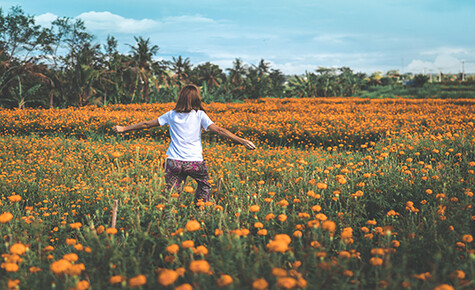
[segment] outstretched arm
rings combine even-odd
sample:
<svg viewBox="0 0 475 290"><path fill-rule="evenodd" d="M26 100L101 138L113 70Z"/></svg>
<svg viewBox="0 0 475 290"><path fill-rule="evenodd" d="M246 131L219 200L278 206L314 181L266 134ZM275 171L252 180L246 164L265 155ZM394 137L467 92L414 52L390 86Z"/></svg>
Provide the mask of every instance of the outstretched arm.
<svg viewBox="0 0 475 290"><path fill-rule="evenodd" d="M210 124L208 128L209 131L216 133L223 137L225 137L233 141L242 145L247 149L252 150L256 148L256 146L250 141L239 137L229 131L214 124Z"/></svg>
<svg viewBox="0 0 475 290"><path fill-rule="evenodd" d="M119 133L120 133L132 130L136 130L147 129L153 127L159 126L158 119L154 119L149 121L144 121L133 125L125 126L120 126L116 125L112 128L114 132Z"/></svg>

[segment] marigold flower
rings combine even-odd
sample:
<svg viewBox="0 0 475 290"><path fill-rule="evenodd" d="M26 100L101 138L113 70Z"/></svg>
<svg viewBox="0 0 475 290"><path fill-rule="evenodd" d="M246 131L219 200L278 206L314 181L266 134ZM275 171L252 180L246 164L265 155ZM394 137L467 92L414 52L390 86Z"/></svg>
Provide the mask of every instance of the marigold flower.
<svg viewBox="0 0 475 290"><path fill-rule="evenodd" d="M179 246L176 244L172 244L166 247L166 251L170 254L177 254L179 250Z"/></svg>
<svg viewBox="0 0 475 290"><path fill-rule="evenodd" d="M185 226L186 230L190 232L196 231L200 229L201 227L201 226L199 222L195 220L189 220Z"/></svg>
<svg viewBox="0 0 475 290"><path fill-rule="evenodd" d="M267 229L261 229L257 231L257 234L260 236L266 236L268 233Z"/></svg>
<svg viewBox="0 0 475 290"><path fill-rule="evenodd" d="M18 279L13 280L9 279L8 278L7 287L9 289L17 289L19 288L20 280Z"/></svg>
<svg viewBox="0 0 475 290"><path fill-rule="evenodd" d="M342 274L345 276L350 277L350 278L354 276L354 273L350 270L345 270Z"/></svg>
<svg viewBox="0 0 475 290"><path fill-rule="evenodd" d="M189 268L193 273L200 273L207 274L209 273L211 268L209 264L206 260L195 260L190 263Z"/></svg>
<svg viewBox="0 0 475 290"><path fill-rule="evenodd" d="M21 199L22 199L20 195L13 194L15 195L8 196L8 199L9 201L14 203L17 202L21 201Z"/></svg>
<svg viewBox="0 0 475 290"><path fill-rule="evenodd" d="M220 287L225 287L231 285L233 283L233 279L230 275L226 274L222 274L217 280L217 285Z"/></svg>
<svg viewBox="0 0 475 290"><path fill-rule="evenodd" d="M277 279L277 286L281 288L287 289L291 289L295 287L297 284L297 280L291 277L281 277Z"/></svg>
<svg viewBox="0 0 475 290"><path fill-rule="evenodd" d="M66 272L66 274L73 276L79 276L85 269L85 267L83 263L78 263L80 264L72 264Z"/></svg>
<svg viewBox="0 0 475 290"><path fill-rule="evenodd" d="M67 238L66 240L66 244L69 246L75 245L77 242L77 241L78 240L74 239Z"/></svg>
<svg viewBox="0 0 475 290"><path fill-rule="evenodd" d="M315 205L310 209L315 212L320 212L322 209L320 205Z"/></svg>
<svg viewBox="0 0 475 290"><path fill-rule="evenodd" d="M19 268L18 264L10 262L4 262L6 263L1 263L0 268L2 268L7 272L16 272L20 269Z"/></svg>
<svg viewBox="0 0 475 290"><path fill-rule="evenodd" d="M33 266L29 268L29 272L32 273L36 273L42 271L42 269L38 267Z"/></svg>
<svg viewBox="0 0 475 290"><path fill-rule="evenodd" d="M27 251L27 247L24 245L20 243L16 243L12 245L11 244L10 249L9 247L10 253L18 255L22 255Z"/></svg>
<svg viewBox="0 0 475 290"><path fill-rule="evenodd" d="M115 228L107 228L105 232L108 234L113 235L117 234L118 230Z"/></svg>
<svg viewBox="0 0 475 290"><path fill-rule="evenodd" d="M157 280L162 286L168 286L172 284L177 280L179 275L178 274L175 270L165 269L164 269L159 272L159 274Z"/></svg>
<svg viewBox="0 0 475 290"><path fill-rule="evenodd" d="M136 276L129 279L128 283L129 287L135 288L133 287L139 287L144 285L147 283L147 279L145 275L140 274Z"/></svg>
<svg viewBox="0 0 475 290"><path fill-rule="evenodd" d="M317 185L316 183L318 189L327 189L328 185L327 187L327 184L319 182L317 182Z"/></svg>
<svg viewBox="0 0 475 290"><path fill-rule="evenodd" d="M76 286L75 290L85 290L90 288L90 286L89 282L85 280L81 280L80 282L79 280Z"/></svg>
<svg viewBox="0 0 475 290"><path fill-rule="evenodd" d="M126 277L125 277L121 275L117 275L110 277L109 282L111 284L116 284L121 283L126 280Z"/></svg>
<svg viewBox="0 0 475 290"><path fill-rule="evenodd" d="M275 215L272 213L270 213L266 215L265 220L267 221L271 220L275 218Z"/></svg>
<svg viewBox="0 0 475 290"><path fill-rule="evenodd" d="M67 260L71 262L76 262L78 259L78 255L74 253L69 253L64 255L63 254L63 259Z"/></svg>
<svg viewBox="0 0 475 290"><path fill-rule="evenodd" d="M288 274L286 270L282 268L278 267L274 267L271 272L275 277L286 277Z"/></svg>
<svg viewBox="0 0 475 290"><path fill-rule="evenodd" d="M193 193L194 191L193 187L189 186L185 186L184 188L184 192L189 193Z"/></svg>
<svg viewBox="0 0 475 290"><path fill-rule="evenodd" d="M82 227L82 223L78 222L74 223L73 223L69 225L71 228L72 229L78 229Z"/></svg>
<svg viewBox="0 0 475 290"><path fill-rule="evenodd" d="M280 222L285 222L287 220L287 216L284 214L279 214L277 218Z"/></svg>
<svg viewBox="0 0 475 290"><path fill-rule="evenodd" d="M253 205L250 207L250 211L252 212L256 212L260 211L260 206L258 205Z"/></svg>
<svg viewBox="0 0 475 290"><path fill-rule="evenodd" d="M97 234L101 234L105 231L105 227L102 225L100 225L96 230Z"/></svg>
<svg viewBox="0 0 475 290"><path fill-rule="evenodd" d="M208 254L208 250L205 246L201 245L195 248L193 248L193 253L195 254L202 255L206 255Z"/></svg>
<svg viewBox="0 0 475 290"><path fill-rule="evenodd" d="M442 284L437 286L433 289L436 290L453 290L454 288L454 287L448 284Z"/></svg>
<svg viewBox="0 0 475 290"><path fill-rule="evenodd" d="M1 224L5 224L13 219L13 215L9 212L5 212L0 215L0 222Z"/></svg>
<svg viewBox="0 0 475 290"><path fill-rule="evenodd" d="M185 284L182 284L174 288L176 289L173 290L191 290L194 288L190 285L192 284L187 283L183 283Z"/></svg>
<svg viewBox="0 0 475 290"><path fill-rule="evenodd" d="M66 273L72 265L71 262L65 259L61 259L54 262L50 265L50 271L55 274L57 275L61 275Z"/></svg>
<svg viewBox="0 0 475 290"><path fill-rule="evenodd" d="M184 241L183 241L181 245L183 249L184 248L185 249L194 247L194 241L192 240L186 240Z"/></svg>
<svg viewBox="0 0 475 290"><path fill-rule="evenodd" d="M283 253L286 252L288 249L288 243L282 240L270 240L268 244L265 246L270 250L268 251L275 252Z"/></svg>
<svg viewBox="0 0 475 290"><path fill-rule="evenodd" d="M294 230L293 236L297 238L303 237L301 236L303 235L302 232L300 230L296 230L295 232Z"/></svg>
<svg viewBox="0 0 475 290"><path fill-rule="evenodd" d="M376 266L381 266L383 263L383 259L382 259L378 257L372 257L369 262L370 262L371 265Z"/></svg>
<svg viewBox="0 0 475 290"><path fill-rule="evenodd" d="M321 224L322 228L323 229L329 231L331 233L335 232L336 228L336 223L334 221L326 220L324 222L323 220L322 226Z"/></svg>
<svg viewBox="0 0 475 290"><path fill-rule="evenodd" d="M258 290L263 290L267 289L269 284L268 283L264 278L261 278L254 280L252 284L253 289Z"/></svg>
<svg viewBox="0 0 475 290"><path fill-rule="evenodd" d="M465 243L469 243L473 242L473 236L469 234L466 234L462 236L462 241Z"/></svg>

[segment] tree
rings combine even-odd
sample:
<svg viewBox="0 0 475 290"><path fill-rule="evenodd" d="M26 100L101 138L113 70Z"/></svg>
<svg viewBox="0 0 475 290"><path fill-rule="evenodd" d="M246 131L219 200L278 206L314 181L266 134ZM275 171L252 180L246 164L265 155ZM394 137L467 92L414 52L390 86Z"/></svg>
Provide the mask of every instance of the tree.
<svg viewBox="0 0 475 290"><path fill-rule="evenodd" d="M191 76L191 81L197 85L202 85L200 84L206 83L208 89L212 90L219 87L223 82L226 78L226 77L222 69L217 65L213 64L207 61L206 63L198 65L197 67L193 68Z"/></svg>

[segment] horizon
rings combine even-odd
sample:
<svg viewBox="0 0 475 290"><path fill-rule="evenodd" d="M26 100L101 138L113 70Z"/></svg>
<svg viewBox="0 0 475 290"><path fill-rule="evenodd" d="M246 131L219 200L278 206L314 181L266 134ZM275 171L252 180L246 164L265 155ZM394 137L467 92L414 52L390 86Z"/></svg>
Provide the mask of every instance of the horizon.
<svg viewBox="0 0 475 290"><path fill-rule="evenodd" d="M262 59L286 75L301 75L321 67L337 68L348 67L357 72L372 73L396 70L401 73L426 74L457 74L463 71L467 74L475 74L475 39L469 38L474 22L470 17L475 11L475 4L469 1L425 0L415 3L406 0L381 3L373 0L358 4L348 0L326 1L315 3L311 1L261 1L257 3L246 1L227 3L222 0L198 1L193 2L182 0L173 2L144 0L115 2L110 0L96 1L85 0L80 3L68 3L52 0L38 2L33 0L17 1L0 1L0 6L5 14L14 6L20 6L26 14L35 16L36 23L45 27L58 17L79 18L83 20L88 32L95 36L94 42L103 45L108 35L114 36L118 41L119 53L128 54L130 50L129 44L135 44L133 36L141 36L160 48L155 58L167 60L180 56L187 58L195 66L201 63L210 62L217 65L224 70L232 66L232 62L237 58L250 65L256 64Z"/></svg>

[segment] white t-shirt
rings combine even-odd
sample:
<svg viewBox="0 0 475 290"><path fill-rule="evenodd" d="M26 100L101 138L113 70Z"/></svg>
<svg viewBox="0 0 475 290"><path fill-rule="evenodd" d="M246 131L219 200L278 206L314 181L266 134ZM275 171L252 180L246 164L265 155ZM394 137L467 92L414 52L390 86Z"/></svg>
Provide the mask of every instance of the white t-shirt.
<svg viewBox="0 0 475 290"><path fill-rule="evenodd" d="M159 126L169 125L171 141L168 149L166 153L170 159L185 161L203 161L202 151L201 134L202 129L208 130L209 125L214 124L204 111L200 110L197 111L193 110L188 113L178 113L173 110L172 109L158 118Z"/></svg>

